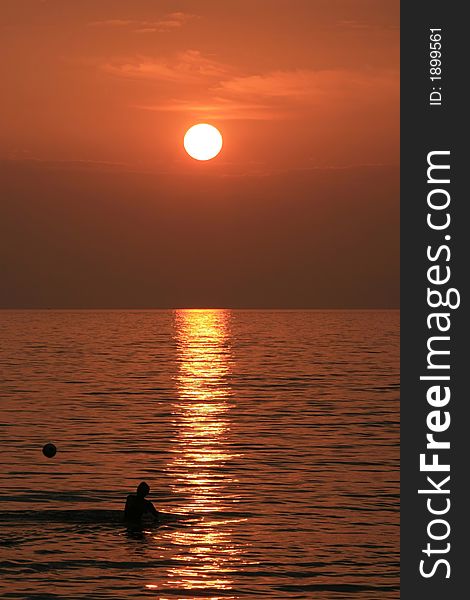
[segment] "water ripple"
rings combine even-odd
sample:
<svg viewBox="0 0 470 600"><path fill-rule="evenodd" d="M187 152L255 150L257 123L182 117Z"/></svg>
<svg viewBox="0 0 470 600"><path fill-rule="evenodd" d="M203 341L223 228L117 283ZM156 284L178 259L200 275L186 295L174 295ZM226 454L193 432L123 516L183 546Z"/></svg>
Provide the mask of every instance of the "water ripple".
<svg viewBox="0 0 470 600"><path fill-rule="evenodd" d="M399 597L399 374L398 353L399 313L392 311L212 311L2 311L0 320L3 344L0 353L2 412L1 418L2 452L0 459L0 570L9 593L4 598L122 600L135 597L164 598L243 598L390 599ZM129 530L122 522L123 500L141 479L151 483L151 499L159 510L191 518L158 526L146 522L140 530ZM59 453L50 461L40 453L44 442L55 442Z"/></svg>

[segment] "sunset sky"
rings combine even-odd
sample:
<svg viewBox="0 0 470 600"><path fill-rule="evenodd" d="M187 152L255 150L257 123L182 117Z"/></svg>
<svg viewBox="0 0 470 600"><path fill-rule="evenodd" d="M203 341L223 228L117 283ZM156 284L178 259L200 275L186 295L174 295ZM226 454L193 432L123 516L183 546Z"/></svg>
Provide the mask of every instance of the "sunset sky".
<svg viewBox="0 0 470 600"><path fill-rule="evenodd" d="M3 0L0 13L0 247L1 307L273 307L326 308L397 307L399 293L399 0L97 0ZM211 123L222 132L224 147L215 159L202 163L189 157L182 146L186 129L199 122Z"/></svg>

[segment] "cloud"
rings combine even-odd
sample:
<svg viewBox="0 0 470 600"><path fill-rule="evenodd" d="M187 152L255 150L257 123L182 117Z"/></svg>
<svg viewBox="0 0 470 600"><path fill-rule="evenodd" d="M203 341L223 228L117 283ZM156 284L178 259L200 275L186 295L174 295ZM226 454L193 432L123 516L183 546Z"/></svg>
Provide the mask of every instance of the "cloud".
<svg viewBox="0 0 470 600"><path fill-rule="evenodd" d="M88 23L88 27L126 27L136 22L131 20L113 19L109 19L111 20L95 21Z"/></svg>
<svg viewBox="0 0 470 600"><path fill-rule="evenodd" d="M136 33L162 33L172 31L181 28L189 21L196 18L196 15L182 12L173 12L165 15L161 18L156 20L139 20L117 19L104 20L100 21L95 21L88 24L91 27L100 27L111 28L115 27L128 29Z"/></svg>
<svg viewBox="0 0 470 600"><path fill-rule="evenodd" d="M321 112L327 113L352 110L367 110L368 106L388 103L397 96L399 76L397 71L390 71L366 69L360 70L302 70L276 71L263 74L240 76L229 75L229 69L217 63L217 67L207 71L211 76L212 82L202 93L199 89L194 99L181 98L174 96L169 99L163 99L156 105L139 105L140 109L168 112L199 112L208 118L270 120L300 118L315 107ZM183 62L178 70L168 67L168 73L162 73L161 68L156 72L155 63L152 68L152 75L161 77L167 74L167 81L176 77L191 78L196 73ZM199 74L203 73L205 69L200 69Z"/></svg>
<svg viewBox="0 0 470 600"><path fill-rule="evenodd" d="M347 95L348 97L388 90L392 91L396 86L398 78L398 73L393 71L373 70L353 70L340 69L336 70L304 70L276 71L262 75L256 75L236 77L222 81L218 84L216 91L223 96L235 98L252 98L269 100L274 103L287 99L291 102L310 104L316 100L339 100Z"/></svg>
<svg viewBox="0 0 470 600"><path fill-rule="evenodd" d="M281 113L275 114L269 104L255 103L237 102L231 99L219 97L214 97L206 102L194 102L175 99L168 102L155 105L138 105L134 107L139 109L160 112L180 112L194 114L200 113L205 119L241 120L272 120L276 118L281 118Z"/></svg>
<svg viewBox="0 0 470 600"><path fill-rule="evenodd" d="M127 78L186 83L195 83L205 80L218 80L227 74L227 67L220 63L196 50L188 50L169 58L161 58L139 57L106 63L101 65L104 70L113 75Z"/></svg>
<svg viewBox="0 0 470 600"><path fill-rule="evenodd" d="M18 152L20 151L13 150L7 157L0 156L0 167L11 167L17 165L41 169L45 168L50 169L96 170L102 171L109 170L118 170L120 171L129 170L130 166L122 162L105 161L86 159L50 159L33 156L31 152L27 151Z"/></svg>
<svg viewBox="0 0 470 600"><path fill-rule="evenodd" d="M387 106L396 101L399 88L399 70L369 68L316 70L312 69L277 70L263 73L247 74L198 51L193 49L165 57L139 56L112 61L101 65L102 70L116 77L168 84L160 87L158 103L140 103L135 108L164 112L178 112L199 113L206 118L269 120L301 118L313 108L326 115L363 111L371 107Z"/></svg>

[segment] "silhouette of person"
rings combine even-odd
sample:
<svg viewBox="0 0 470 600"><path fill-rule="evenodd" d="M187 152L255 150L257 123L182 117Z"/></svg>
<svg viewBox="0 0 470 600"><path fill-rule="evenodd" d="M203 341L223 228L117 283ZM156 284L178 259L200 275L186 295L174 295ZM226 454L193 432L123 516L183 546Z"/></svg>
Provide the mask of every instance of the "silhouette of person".
<svg viewBox="0 0 470 600"><path fill-rule="evenodd" d="M150 490L149 485L145 482L141 482L138 486L135 494L129 494L126 501L124 516L125 521L133 523L140 523L144 514L149 514L153 516L157 519L159 518L159 513L151 502L144 497L149 494Z"/></svg>

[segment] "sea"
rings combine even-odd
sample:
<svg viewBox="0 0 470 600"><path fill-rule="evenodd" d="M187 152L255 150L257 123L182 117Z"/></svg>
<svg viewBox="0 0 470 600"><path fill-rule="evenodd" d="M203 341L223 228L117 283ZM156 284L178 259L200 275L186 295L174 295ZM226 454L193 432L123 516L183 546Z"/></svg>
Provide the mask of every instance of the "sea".
<svg viewBox="0 0 470 600"><path fill-rule="evenodd" d="M0 441L0 598L29 600L208 599L399 599L399 311L382 310L210 310L0 310ZM125 499L141 481L147 481L154 506L174 520L144 520L140 528L122 522ZM44 457L42 447L52 442L58 450L53 458Z"/></svg>

